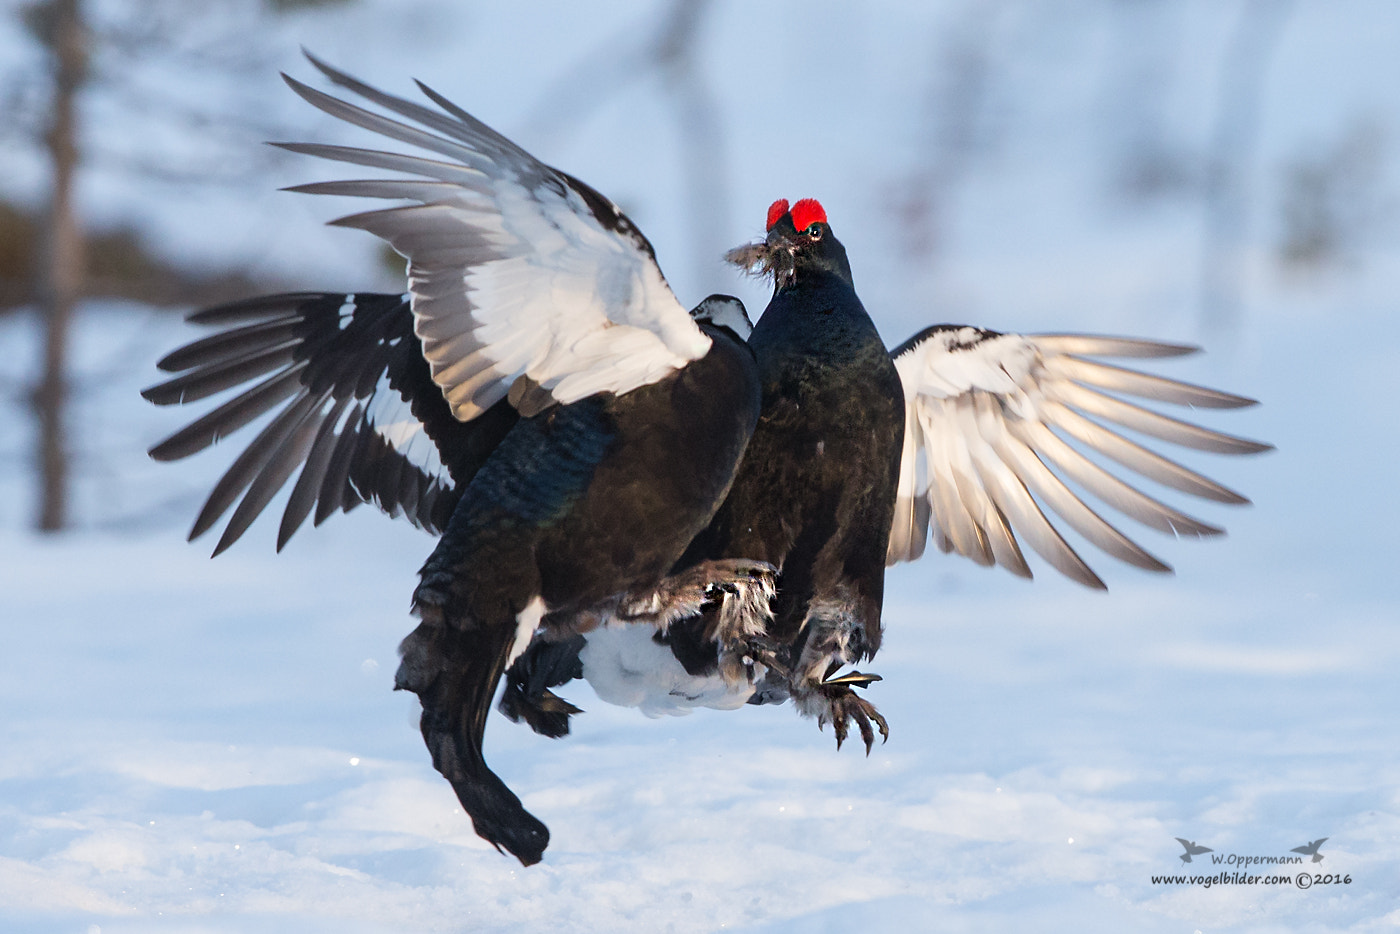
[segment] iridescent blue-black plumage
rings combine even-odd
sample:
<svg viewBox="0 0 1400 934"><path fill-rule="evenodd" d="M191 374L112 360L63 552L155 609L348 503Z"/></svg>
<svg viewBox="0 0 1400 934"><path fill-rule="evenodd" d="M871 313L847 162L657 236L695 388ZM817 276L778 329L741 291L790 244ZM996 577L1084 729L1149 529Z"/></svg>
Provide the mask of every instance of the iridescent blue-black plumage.
<svg viewBox="0 0 1400 934"><path fill-rule="evenodd" d="M279 546L306 520L369 501L443 535L423 569L413 604L423 622L405 642L397 685L420 694L425 741L483 836L528 863L538 860L549 835L481 760L486 710L502 670L539 630L562 636L598 624L614 609L648 627L663 626L677 605L699 605L712 585L754 582L766 594L767 566L728 564L677 580L667 573L722 499L758 414L759 396L751 351L723 322L748 323L738 300L713 296L689 315L665 283L649 243L617 207L589 186L544 164L435 92L422 88L437 109L379 91L312 58L326 78L375 106L377 111L287 80L302 98L339 119L428 153L424 155L319 144L287 144L293 151L394 174L381 178L319 182L297 190L398 202L336 221L380 235L409 260L407 296L302 294L255 299L199 313L194 320L227 327L161 362L178 375L144 394L158 404L182 403L232 390L235 396L151 450L159 460L186 457L264 415L269 419L220 480L194 525L200 535L233 510L215 552L232 545L285 486L292 485L278 538ZM528 720L547 731L568 706L544 696L557 672L543 670L528 686ZM767 612L751 599L745 611Z"/></svg>
<svg viewBox="0 0 1400 934"><path fill-rule="evenodd" d="M559 646L577 646L576 617L621 595L654 591L724 497L757 418L761 400L752 352L737 333L702 319L700 327L713 343L709 353L661 379L623 394L604 393L523 418L504 399L468 423L455 419L423 360L410 306L401 296L306 293L257 299L200 312L195 321L231 327L166 356L161 366L181 374L144 392L158 405L195 401L257 381L151 450L158 459L176 459L199 451L262 415L277 413L229 468L200 515L193 536L209 529L236 502L218 550L234 542L299 468L279 534L279 547L315 507L318 522L335 511L369 501L443 535L423 569L413 603L423 622L405 641L397 685L421 696L425 742L484 837L528 863L539 860L549 834L486 765L480 751L487 710L501 673L535 628L519 629L533 603L559 623ZM557 673L531 658L506 710L546 734L562 735L575 708L548 692L575 667L561 654ZM745 318L738 300L712 295L697 311Z"/></svg>
<svg viewBox="0 0 1400 934"><path fill-rule="evenodd" d="M423 568L413 603L423 622L405 641L396 686L416 692L423 704L422 731L437 768L449 779L480 834L530 864L539 859L549 835L487 767L480 753L486 715L496 684L521 645L515 624L532 610L563 622L604 604L617 595L656 590L692 538L706 525L727 490L759 412L759 392L751 354L743 342L721 329L705 328L715 341L711 353L664 379L621 396L596 396L522 420L509 432L466 489L438 545ZM508 709L549 735L566 733L569 707L543 691L563 681L546 678L534 685L510 685ZM558 647L538 641L532 664Z"/></svg>
<svg viewBox="0 0 1400 934"><path fill-rule="evenodd" d="M1099 516L1055 475L1056 469L1111 506L1162 531L1203 536L1220 531L1128 486L1065 442L1066 437L1166 486L1230 503L1244 498L1115 432L1104 421L1190 448L1245 454L1269 447L1169 418L1114 396L1232 409L1253 400L1087 360L1086 356L1172 357L1188 347L1119 338L1005 334L949 324L925 330L889 354L855 292L848 258L815 200L772 205L765 240L731 252L731 260L774 277L774 296L753 334L738 300L712 297L687 316L657 268L652 247L615 204L570 175L551 168L424 86L438 110L378 91L312 58L327 79L380 108L377 112L287 80L306 101L340 119L431 155L314 144L285 144L292 151L390 173L392 177L319 182L296 190L398 202L334 222L375 232L408 259L407 296L311 293L255 299L196 314L195 320L232 327L168 356L160 366L180 374L144 394L165 405L237 390L235 396L152 450L157 459L184 458L265 414L271 418L216 485L191 534L202 534L233 509L215 553L234 542L298 470L277 535L279 548L303 522L369 501L443 536L423 568L414 603L422 624L404 641L397 685L420 695L424 740L483 837L528 863L539 860L549 832L485 764L480 747L492 691L508 669L501 710L547 736L566 734L573 707L550 690L582 674L608 699L660 712L787 699L835 729L839 745L854 722L868 750L885 720L855 692L878 676L840 671L880 648L884 563L918 558L926 542L1029 577L1017 536L1074 580L1103 585L1047 519L1042 504L1106 552L1145 569L1167 569Z"/></svg>
<svg viewBox="0 0 1400 934"><path fill-rule="evenodd" d="M850 683L824 684L841 666L872 656L880 646L884 568L904 426L904 400L899 377L875 327L856 294L847 255L822 215L796 229L790 210L774 218L758 258L775 279L774 295L750 336L763 392L763 413L731 490L710 526L690 545L685 561L743 556L769 562L779 569L778 591L768 635L778 646L787 677L770 672L770 684L755 699L774 700L791 695L804 711L833 722L839 740L845 737L848 719L856 722L869 742L871 717L884 730L877 713L852 693Z"/></svg>

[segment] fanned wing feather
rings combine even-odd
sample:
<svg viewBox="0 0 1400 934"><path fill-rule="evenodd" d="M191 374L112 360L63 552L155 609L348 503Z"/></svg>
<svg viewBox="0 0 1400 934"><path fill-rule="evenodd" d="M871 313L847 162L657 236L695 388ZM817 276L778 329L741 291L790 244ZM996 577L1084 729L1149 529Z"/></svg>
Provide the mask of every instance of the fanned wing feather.
<svg viewBox="0 0 1400 934"><path fill-rule="evenodd" d="M454 418L424 362L409 306L402 296L301 293L252 299L198 312L190 320L227 326L224 330L172 352L158 366L179 375L142 393L150 401L164 405L196 401L233 389L235 395L152 449L155 459L174 460L194 454L265 415L273 416L234 461L209 496L192 529L191 538L205 533L233 508L215 554L236 541L299 469L279 530L279 550L314 510L317 525L333 513L371 501L392 516L401 512L420 527L441 532L463 487L518 416L504 403L473 422L463 423Z"/></svg>
<svg viewBox="0 0 1400 934"><path fill-rule="evenodd" d="M409 204L354 214L333 223L374 232L409 260L409 288L415 328L432 376L458 420L469 421L507 397L531 414L553 403L569 403L600 392L622 393L657 380L707 352L711 342L674 297L656 265L650 245L615 205L581 182L542 163L441 96L423 88L439 111L374 89L308 56L329 80L388 112L387 116L286 79L290 87L311 104L344 121L441 158L312 144L283 144L287 149L332 160L380 168L415 177L322 182L296 187L297 191L405 201Z"/></svg>
<svg viewBox="0 0 1400 934"><path fill-rule="evenodd" d="M1165 416L1108 393L1192 407L1230 409L1255 404L1244 397L1086 359L1084 355L1148 358L1172 357L1194 352L1194 347L1132 339L1078 335L1025 336L943 324L925 330L892 352L907 399L906 430L888 562L919 558L929 535L943 552L955 551L981 564L1000 564L1022 577L1031 575L1017 544L1018 536L1057 569L1087 586L1102 588L1103 582L1054 528L1047 511L1113 557L1147 570L1171 570L1108 522L1063 481L1070 480L1092 497L1153 528L1178 535L1205 536L1223 531L1166 505L1100 466L1069 442L1074 441L1140 475L1181 491L1221 502L1245 503L1244 497L1120 435L1101 421L1186 447L1228 454L1258 453L1272 447Z"/></svg>
<svg viewBox="0 0 1400 934"><path fill-rule="evenodd" d="M550 168L433 91L423 89L436 109L386 94L310 58L327 79L386 112L377 112L286 79L298 95L332 116L420 151L416 154L310 143L277 144L291 151L398 175L298 185L296 191L404 202L344 217L334 224L365 229L385 239L409 260L409 296L285 295L254 299L199 312L191 320L225 328L169 355L160 366L176 376L144 393L158 405L188 402L234 392L226 401L151 450L156 459L185 458L264 416L272 417L215 486L191 533L202 534L233 510L215 553L234 542L299 470L279 528L279 549L309 516L317 522L368 501L434 531L442 530L461 489L519 416L602 392L623 393L661 378L707 352L711 342L669 291L649 244L617 207L580 181Z"/></svg>

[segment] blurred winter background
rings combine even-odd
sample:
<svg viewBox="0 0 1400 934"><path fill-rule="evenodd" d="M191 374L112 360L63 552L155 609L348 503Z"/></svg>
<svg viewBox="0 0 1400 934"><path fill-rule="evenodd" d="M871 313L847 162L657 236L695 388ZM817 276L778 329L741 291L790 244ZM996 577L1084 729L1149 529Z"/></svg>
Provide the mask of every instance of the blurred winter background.
<svg viewBox="0 0 1400 934"><path fill-rule="evenodd" d="M0 14L0 881L0 928L34 932L459 931L1372 931L1400 927L1400 618L1395 440L1400 419L1400 9L1390 0L955 0L851 3L713 1L495 4L436 0L12 0ZM431 540L365 509L299 534L279 557L268 520L216 561L183 534L234 445L175 466L149 463L143 451L186 417L141 401L159 355L194 336L181 314L201 304L273 289L396 290L397 267L367 235L320 226L348 205L275 191L336 172L261 145L266 139L364 141L287 92L277 71L315 81L298 45L388 90L408 94L417 76L527 147L617 199L649 235L681 300L734 290L758 313L767 295L717 258L757 233L773 198L820 197L850 252L861 295L892 346L926 323L955 320L999 329L1105 331L1201 343L1209 352L1159 370L1261 398L1254 411L1203 414L1210 425L1277 443L1277 453L1245 460L1187 456L1192 465L1253 496L1254 507L1188 509L1231 530L1223 541L1147 541L1178 570L1166 579L1097 561L1111 593L1087 593L1039 565L1035 584L937 555L891 571L877 702L893 733L868 759L780 707L654 721L603 705L581 684L566 693L587 710L570 739L551 743L496 718L487 735L491 761L555 834L544 864L526 872L479 841L420 744L414 699L389 691L415 573ZM1180 836L1224 854L1277 855L1325 835L1323 870L1349 874L1350 884L1297 887L1152 885L1151 874L1220 869L1178 862Z"/></svg>

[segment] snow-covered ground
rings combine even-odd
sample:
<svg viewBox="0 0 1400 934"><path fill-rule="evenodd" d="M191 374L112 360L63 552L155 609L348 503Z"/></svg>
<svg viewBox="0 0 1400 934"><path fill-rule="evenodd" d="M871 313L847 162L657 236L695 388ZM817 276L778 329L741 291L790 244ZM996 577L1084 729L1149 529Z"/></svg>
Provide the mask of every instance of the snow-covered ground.
<svg viewBox="0 0 1400 934"><path fill-rule="evenodd" d="M740 931L1376 931L1400 927L1400 637L1400 495L1394 481L1400 423L1400 265L1394 226L1374 225L1343 266L1302 281L1280 274L1269 255L1277 180L1290 159L1339 139L1355 118L1400 131L1399 19L1388 4L1297 2L1267 74L1239 325L1211 331L1196 320L1201 210L1178 200L1130 210L1103 195L1107 73L1122 56L1116 4L1008 2L994 18L987 148L958 181L937 262L902 254L888 187L918 165L919 134L908 127L938 72L939 37L975 22L976 4L911 5L798 17L805 5L724 5L706 32L714 85L730 128L732 242L754 235L772 197L821 196L851 254L861 292L892 343L934 319L1026 330L1102 330L1205 342L1212 351L1160 371L1260 397L1262 408L1201 416L1213 426L1277 444L1262 458L1182 458L1256 500L1250 509L1199 506L1194 514L1229 526L1229 537L1200 544L1143 534L1178 573L1164 579L1098 561L1111 593L1088 593L1039 566L1034 584L937 555L891 571L875 702L891 723L891 739L867 758L781 707L652 720L602 704L579 682L565 693L587 711L567 740L547 741L496 716L488 730L488 759L554 834L543 864L525 871L478 839L420 743L415 699L389 690L416 570L432 541L365 509L300 534L277 556L270 522L214 562L181 534L230 452L172 466L149 464L140 452L180 420L139 400L158 354L190 336L180 323L140 309L87 308L79 339L84 458L78 494L82 530L50 539L27 533L26 422L13 406L0 419L0 929L37 932ZM305 77L290 48L298 40L346 66L379 24L359 72L398 90L417 74L512 133L570 58L568 44L619 35L643 10L583 18L565 4L521 20L486 11L453 14L461 45L434 34L415 51L435 6L413 4L415 22L383 26L392 5L367 3L270 39L290 45L283 67ZM675 137L657 90L631 88L565 139L526 142L635 209L684 299L731 288L761 309L762 293L715 265L710 278L665 260L690 248L667 152ZM1213 76L1239 7L1167 2L1152 7L1182 69L1157 103L1179 140L1208 137ZM1248 870L1342 873L1351 883L1293 886L1153 884L1152 875L1239 871L1203 855L1184 866L1177 836L1229 855L1277 856L1324 836L1322 863ZM320 238L347 244L346 233L312 227L334 210L286 195L261 207L299 215L278 250L305 248L347 289L360 284ZM153 230L212 254L220 236L251 243L255 225L231 206L226 224L202 226L169 206L151 212ZM1 375L10 385L27 378L36 335L27 319L0 319ZM1394 148L1375 201L1395 195ZM545 30L538 56L517 60L532 30Z"/></svg>

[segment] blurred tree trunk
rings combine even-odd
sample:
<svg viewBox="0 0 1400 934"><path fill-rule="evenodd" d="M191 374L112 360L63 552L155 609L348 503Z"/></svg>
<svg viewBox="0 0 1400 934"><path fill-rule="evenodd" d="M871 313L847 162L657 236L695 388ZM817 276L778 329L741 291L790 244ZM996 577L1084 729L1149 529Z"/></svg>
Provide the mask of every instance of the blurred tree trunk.
<svg viewBox="0 0 1400 934"><path fill-rule="evenodd" d="M66 430L68 392L67 361L73 311L82 292L85 261L83 237L74 200L75 175L79 158L76 100L86 75L86 39L79 0L49 0L40 10L53 63L53 97L46 143L52 169L51 191L38 284L39 303L45 322L43 372L33 395L39 430L37 470L41 488L36 526L43 531L61 530L66 524L69 463Z"/></svg>
<svg viewBox="0 0 1400 934"><path fill-rule="evenodd" d="M1206 217L1201 274L1201 306L1204 329L1229 333L1238 327L1243 298L1243 281L1251 196L1249 184L1265 96L1267 71L1292 8L1292 0L1245 0L1234 35L1225 52L1220 81L1219 100L1207 171L1205 198Z"/></svg>
<svg viewBox="0 0 1400 934"><path fill-rule="evenodd" d="M686 190L687 210L693 237L692 253L698 280L709 279L710 270L727 249L729 197L723 123L710 88L706 84L701 57L700 33L712 4L711 0L676 0L665 19L652 54L675 105L681 144L682 175Z"/></svg>

